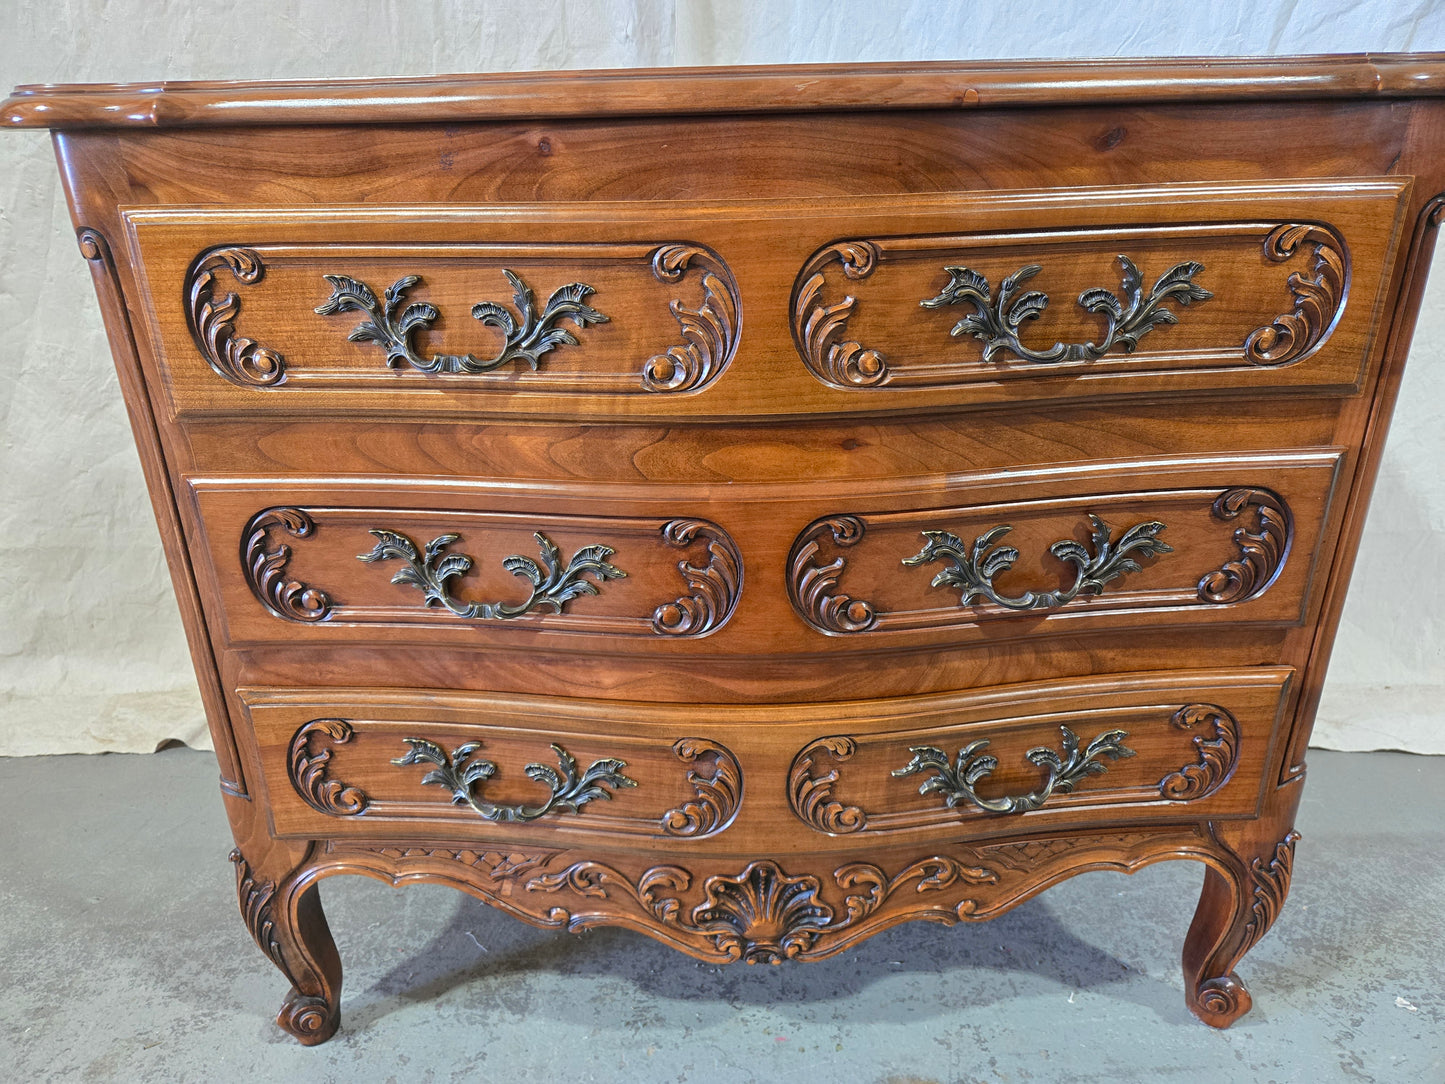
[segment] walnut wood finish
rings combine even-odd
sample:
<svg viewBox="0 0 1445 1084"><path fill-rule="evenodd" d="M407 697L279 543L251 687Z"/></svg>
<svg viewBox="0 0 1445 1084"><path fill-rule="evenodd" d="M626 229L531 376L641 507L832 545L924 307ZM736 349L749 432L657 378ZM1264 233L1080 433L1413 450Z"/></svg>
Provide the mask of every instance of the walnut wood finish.
<svg viewBox="0 0 1445 1084"><path fill-rule="evenodd" d="M1191 857L1205 865L1203 894L1184 948L1186 999L1203 1021L1225 1027L1251 1006L1235 967L1276 919L1289 887L1306 744L1445 195L1445 61L1404 56L1243 61L899 66L503 76L350 84L234 84L21 88L2 110L8 124L52 127L73 215L96 281L217 742L243 918L292 987L278 1022L307 1044L338 1027L341 972L316 885L337 872L448 883L543 927L628 926L709 961L824 957L903 920L983 920L1075 873Z"/></svg>

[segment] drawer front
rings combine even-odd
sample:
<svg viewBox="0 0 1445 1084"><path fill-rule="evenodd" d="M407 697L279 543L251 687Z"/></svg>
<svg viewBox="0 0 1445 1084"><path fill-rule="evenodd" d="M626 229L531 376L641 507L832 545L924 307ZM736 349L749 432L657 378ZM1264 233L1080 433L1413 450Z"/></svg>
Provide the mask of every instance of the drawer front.
<svg viewBox="0 0 1445 1084"><path fill-rule="evenodd" d="M136 210L125 213L134 260L144 276L160 386L178 416L339 412L395 416L506 414L559 417L703 418L958 409L1001 403L1170 392L1320 388L1353 392L1367 372L1409 182L1383 179L1258 185L1212 184L879 198L602 204L280 210Z"/></svg>
<svg viewBox="0 0 1445 1084"><path fill-rule="evenodd" d="M722 495L705 487L541 484L377 479L191 479L189 486L205 534L196 563L224 620L215 621L230 645L422 645L709 656L797 658L801 666L817 656L1131 629L1298 625L1304 618L1341 461L1338 451L1077 465L851 486L822 484L804 500L792 486L737 485Z"/></svg>
<svg viewBox="0 0 1445 1084"><path fill-rule="evenodd" d="M432 838L603 841L610 847L676 847L681 840L716 849L804 851L890 834L942 840L1080 823L1109 806L1111 820L1249 816L1257 807L1290 669L1127 674L890 700L758 706L646 704L395 690L240 690L253 727L276 833L285 837L427 835Z"/></svg>

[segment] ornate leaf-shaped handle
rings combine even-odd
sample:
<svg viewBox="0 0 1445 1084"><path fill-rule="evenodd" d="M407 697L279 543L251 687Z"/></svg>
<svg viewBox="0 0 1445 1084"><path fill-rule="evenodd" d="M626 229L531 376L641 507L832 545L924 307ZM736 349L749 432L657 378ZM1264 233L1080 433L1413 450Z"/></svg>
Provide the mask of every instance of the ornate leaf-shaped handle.
<svg viewBox="0 0 1445 1084"><path fill-rule="evenodd" d="M479 323L499 329L505 338L502 348L493 358L483 359L470 354L421 357L412 346L413 333L428 330L441 315L434 305L416 302L402 309L408 291L422 282L420 275L404 275L385 291L384 302L379 302L373 290L357 279L341 275L324 275L333 292L314 312L323 317L347 312L364 312L369 318L348 334L349 341L375 343L386 350L386 364L393 368L406 365L427 373L479 374L494 371L514 361L525 361L534 372L540 367L542 356L560 345L576 345L578 340L560 324L567 319L580 328L607 322L609 318L586 303L594 288L579 282L567 284L552 292L541 314L537 313L532 291L513 271L502 269L513 291L516 316L501 303L486 301L474 305L470 313Z"/></svg>
<svg viewBox="0 0 1445 1084"><path fill-rule="evenodd" d="M447 581L463 574L473 566L470 556L443 552L461 536L447 533L431 541L421 552L409 536L382 528L369 531L378 540L372 551L357 557L367 563L396 559L406 562L390 582L422 589L425 607L438 604L463 619L512 619L543 608L561 614L567 602L582 595L597 595L597 586L581 577L591 575L599 582L627 577L625 572L605 560L615 551L604 545L587 545L564 564L558 547L541 532L535 534L543 564L521 555L510 555L502 560L503 568L531 584L530 596L522 603L486 602L463 603L452 595Z"/></svg>
<svg viewBox="0 0 1445 1084"><path fill-rule="evenodd" d="M946 567L933 578L932 585L958 588L961 592L960 606L968 606L981 598L1012 610L1053 609L1068 603L1081 594L1099 595L1107 584L1125 574L1140 571L1141 565L1129 555L1154 556L1172 552L1172 547L1157 537L1166 527L1161 521L1146 521L1128 528L1116 542L1112 537L1112 530L1096 514L1088 513L1091 526L1091 548L1069 538L1050 545L1050 554L1075 567L1075 581L1065 590L1040 592L1028 591L1019 596L1004 596L995 589L992 578L1012 567L1020 555L1016 548L994 545L1012 526L998 524L966 545L957 535L937 529L922 532L926 542L921 552L901 562L910 567L942 561Z"/></svg>
<svg viewBox="0 0 1445 1084"><path fill-rule="evenodd" d="M561 745L551 745L561 771L539 763L528 764L522 769L529 778L551 790L549 797L539 806L499 804L486 801L478 792L478 786L496 775L497 767L492 761L471 757L481 746L481 742L468 742L458 747L449 755L436 743L420 738L404 738L409 750L391 763L401 767L424 763L435 765L422 779L423 785L437 785L451 791L453 804L468 805L486 820L499 823L518 823L536 820L554 811L578 814L587 803L596 799L610 799L613 795L608 788L635 787L637 782L623 774L626 762L615 758L600 759L580 773L575 759Z"/></svg>
<svg viewBox="0 0 1445 1084"><path fill-rule="evenodd" d="M997 768L997 758L982 752L990 743L987 739L976 740L961 749L955 762L951 763L943 750L932 746L909 747L913 756L908 765L891 773L896 779L922 773L928 777L919 787L920 795L940 794L949 808L971 803L987 813L1016 814L1038 809L1055 793L1069 793L1083 777L1107 771L1102 759L1115 760L1134 756L1135 752L1122 744L1128 735L1124 730L1112 730L1099 734L1081 751L1077 735L1067 726L1061 726L1062 752L1046 747L1032 748L1025 755L1026 760L1046 770L1047 776L1038 788L1026 794L992 799L981 797L974 788Z"/></svg>
<svg viewBox="0 0 1445 1084"><path fill-rule="evenodd" d="M1043 271L1040 265L1027 265L1004 279L995 297L985 276L965 266L946 266L950 281L937 296L919 302L928 310L966 303L976 310L953 326L951 336L971 336L983 342L983 362L990 363L1003 350L1031 363L1051 363L1098 360L1116 345L1131 353L1143 336L1159 325L1178 323L1178 315L1164 305L1172 300L1182 307L1211 299L1212 293L1192 281L1205 267L1194 260L1178 263L1163 274L1146 295L1143 290L1141 272L1128 256L1118 255L1123 299L1107 289L1098 287L1084 290L1077 299L1080 307L1105 319L1105 334L1100 341L1071 344L1057 342L1045 351L1032 350L1020 340L1022 323L1038 318L1048 305L1048 295L1038 291L1018 294L1020 286Z"/></svg>

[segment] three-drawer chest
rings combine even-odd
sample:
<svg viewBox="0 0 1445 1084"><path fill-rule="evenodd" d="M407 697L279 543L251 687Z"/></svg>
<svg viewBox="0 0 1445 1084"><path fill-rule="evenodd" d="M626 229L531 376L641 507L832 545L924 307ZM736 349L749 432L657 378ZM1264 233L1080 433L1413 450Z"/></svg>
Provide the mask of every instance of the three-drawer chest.
<svg viewBox="0 0 1445 1084"><path fill-rule="evenodd" d="M1204 890L1183 952L1187 1004L1207 1023L1225 1027L1251 1007L1235 966L1276 919L1289 888L1306 746L1445 197L1445 58L1361 56L1278 60L952 64L576 73L317 83L190 83L21 87L3 107L7 125L52 128L81 252L92 269L215 740L242 917L291 986L278 1022L308 1045L338 1028L341 968L319 901L318 882L335 873L452 884L527 922L570 930L625 925L709 962L824 958L898 922L986 920L1074 873L1190 857L1204 865Z"/></svg>

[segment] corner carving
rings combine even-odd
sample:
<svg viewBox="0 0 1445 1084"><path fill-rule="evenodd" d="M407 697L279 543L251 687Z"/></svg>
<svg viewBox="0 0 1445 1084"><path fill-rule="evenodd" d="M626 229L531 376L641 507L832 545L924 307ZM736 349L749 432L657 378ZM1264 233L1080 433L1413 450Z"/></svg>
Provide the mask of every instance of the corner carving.
<svg viewBox="0 0 1445 1084"><path fill-rule="evenodd" d="M815 830L832 835L850 834L863 830L867 823L866 815L860 807L842 803L833 799L833 787L840 775L836 767L818 775L817 759L826 755L836 762L847 761L856 751L856 742L847 736L829 736L810 742L796 756L789 771L788 792L790 805L796 816Z"/></svg>
<svg viewBox="0 0 1445 1084"><path fill-rule="evenodd" d="M291 556L291 548L284 543L268 550L268 533L271 528L278 528L297 538L309 537L315 530L315 523L307 513L297 508L278 507L262 510L249 520L242 532L241 562L244 576L255 597L275 616L301 622L319 622L331 615L331 601L326 594L299 581L286 579L285 568Z"/></svg>
<svg viewBox="0 0 1445 1084"><path fill-rule="evenodd" d="M819 631L832 634L853 633L869 630L877 623L878 615L872 604L837 591L840 575L847 561L841 555L828 564L818 564L820 542L824 535L831 535L834 544L840 547L853 547L864 537L865 521L859 517L843 515L818 520L805 529L794 542L788 560L788 593L794 608L802 618Z"/></svg>
<svg viewBox="0 0 1445 1084"><path fill-rule="evenodd" d="M1289 551L1293 533L1292 515L1282 497L1268 490L1247 488L1234 488L1221 493L1212 506L1212 516L1223 521L1233 520L1252 507L1256 514L1255 530L1242 527L1235 529L1233 538L1240 551L1240 557L1207 574L1199 581L1198 590L1201 601L1220 604L1243 602L1258 596L1278 577Z"/></svg>
<svg viewBox="0 0 1445 1084"><path fill-rule="evenodd" d="M1245 339L1244 350L1246 360L1255 365L1279 366L1300 360L1319 346L1334 328L1344 307L1350 281L1350 265L1347 247L1341 237L1329 227L1311 224L1283 224L1273 229L1263 241L1263 254L1268 260L1278 263L1289 261L1303 244L1312 250L1312 264L1308 275L1295 271L1288 276L1287 285L1294 302L1293 310L1277 317L1272 323L1256 329Z"/></svg>
<svg viewBox="0 0 1445 1084"><path fill-rule="evenodd" d="M660 635L699 637L714 632L727 622L736 606L742 588L743 572L742 558L732 538L719 527L705 520L677 519L666 522L660 530L667 545L683 548L700 538L707 540L708 563L703 566L695 566L684 560L677 563L691 593L657 607L652 618L652 628Z"/></svg>
<svg viewBox="0 0 1445 1084"><path fill-rule="evenodd" d="M239 849L233 849L228 857L235 866L238 902L245 925L258 946L291 981L295 982L285 962L280 945L275 935L275 922L272 912L272 904L277 885L273 882L258 882L254 879L249 864Z"/></svg>
<svg viewBox="0 0 1445 1084"><path fill-rule="evenodd" d="M885 357L877 351L865 348L857 341L845 339L848 320L855 310L857 299L849 294L830 306L820 299L825 283L824 270L832 263L840 263L844 276L851 281L860 281L872 274L879 258L878 247L867 241L850 241L832 245L815 254L803 268L791 308L793 337L805 363L814 374L825 382L844 387L871 387L884 382L890 374Z"/></svg>
<svg viewBox="0 0 1445 1084"><path fill-rule="evenodd" d="M328 776L328 767L332 754L329 748L313 749L312 741L313 735L336 746L351 741L354 732L349 723L340 719L318 719L305 723L294 736L288 751L288 773L295 791L309 805L321 813L338 816L356 816L366 811L370 800L362 790Z"/></svg>
<svg viewBox="0 0 1445 1084"><path fill-rule="evenodd" d="M664 813L659 822L663 833L670 836L701 838L711 835L727 827L733 819L741 802L743 786L741 772L735 756L722 745L700 738L684 738L673 744L672 751L683 763L692 764L703 758L711 758L712 774L706 777L694 768L687 772L687 781L695 789L695 799Z"/></svg>
<svg viewBox="0 0 1445 1084"><path fill-rule="evenodd" d="M737 285L730 271L717 255L699 245L669 244L654 250L651 261L652 273L659 282L677 283L695 262L701 272L703 302L697 309L686 308L680 300L673 300L669 307L681 330L683 342L649 358L642 368L642 383L645 390L661 392L694 390L711 382L731 360L737 344L741 304Z"/></svg>
<svg viewBox="0 0 1445 1084"><path fill-rule="evenodd" d="M1198 755L1197 763L1186 766L1162 779L1159 784L1160 793L1165 798L1182 801L1196 800L1212 794L1232 775L1238 760L1239 730L1237 720L1226 709L1210 704L1189 704L1178 709L1171 718L1171 723L1176 729L1188 731L1209 725L1213 735L1195 734L1192 741Z"/></svg>
<svg viewBox="0 0 1445 1084"><path fill-rule="evenodd" d="M1274 849L1272 857L1266 862L1260 858L1255 858L1250 867L1250 876L1254 886L1250 920L1246 925L1244 943L1240 950L1240 956L1260 940L1278 917L1289 891L1295 846L1300 837L1298 832L1291 831Z"/></svg>
<svg viewBox="0 0 1445 1084"><path fill-rule="evenodd" d="M242 308L239 296L233 292L217 296L217 274L225 269L242 285L253 285L264 278L265 268L260 256L251 249L233 246L213 249L201 255L187 272L183 291L188 328L197 347L215 372L238 386L256 388L273 386L284 381L286 373L284 356L236 333L235 322Z"/></svg>

